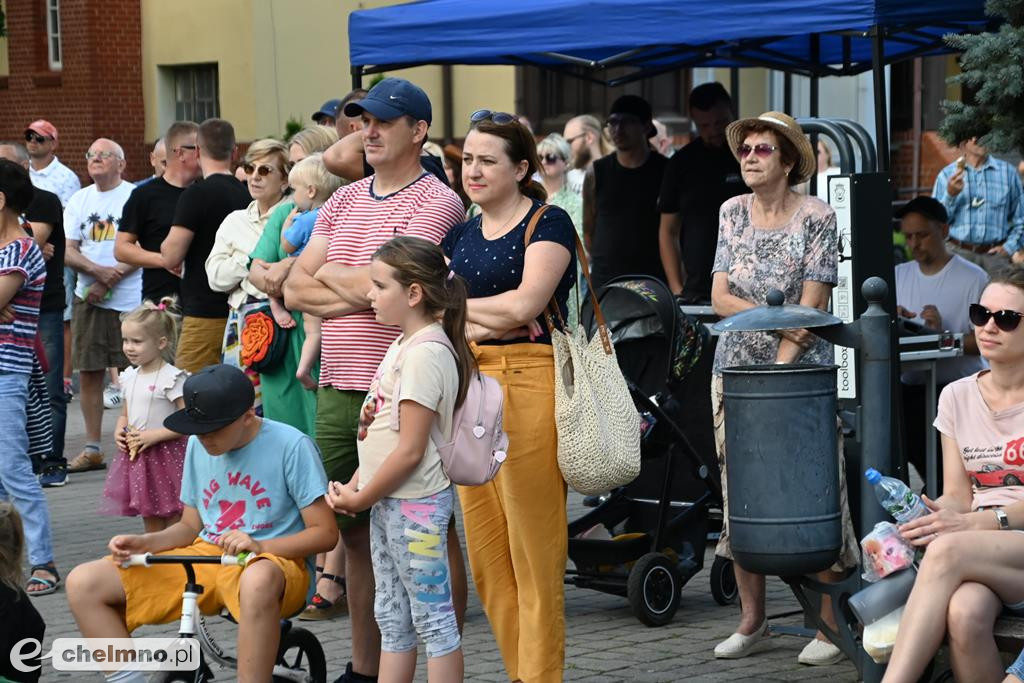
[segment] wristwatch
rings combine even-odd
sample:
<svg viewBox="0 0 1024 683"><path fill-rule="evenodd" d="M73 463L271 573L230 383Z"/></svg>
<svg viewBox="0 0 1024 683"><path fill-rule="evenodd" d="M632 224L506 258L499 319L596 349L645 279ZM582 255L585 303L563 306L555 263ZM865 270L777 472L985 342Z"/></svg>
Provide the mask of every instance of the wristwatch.
<svg viewBox="0 0 1024 683"><path fill-rule="evenodd" d="M994 508L994 510L998 523L1000 530L1009 530L1010 528L1009 521L1008 517L1003 508Z"/></svg>

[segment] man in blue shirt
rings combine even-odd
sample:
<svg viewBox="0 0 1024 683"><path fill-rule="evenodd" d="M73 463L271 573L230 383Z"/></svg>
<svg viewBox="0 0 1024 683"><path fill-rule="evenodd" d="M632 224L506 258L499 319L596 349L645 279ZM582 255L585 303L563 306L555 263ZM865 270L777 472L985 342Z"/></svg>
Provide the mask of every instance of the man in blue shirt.
<svg viewBox="0 0 1024 683"><path fill-rule="evenodd" d="M214 555L250 552L257 556L244 567L203 564L194 566L197 582L205 588L198 602L203 614L214 614L226 607L238 622L238 680L270 680L278 647L279 619L297 613L305 604L312 574L311 555L333 549L339 538L333 512L325 503L326 477L314 442L295 428L255 416L253 385L241 370L227 365L208 366L184 382L184 409L170 415L163 424L172 431L192 435L188 443L181 488L182 520L157 533L114 536L108 545L113 556L79 566L67 577L68 600L83 636L93 638L126 638L138 625L171 623L180 617L183 569L173 565L122 568L118 563L137 553ZM107 680L142 682L141 671L122 671Z"/></svg>
<svg viewBox="0 0 1024 683"><path fill-rule="evenodd" d="M1024 189L1016 169L1010 164L990 156L987 149L978 143L978 138L970 138L959 145L963 156L940 171L936 179L932 195L944 205L948 213L950 230L948 241L953 252L980 266L993 276L1013 263L1024 262Z"/></svg>

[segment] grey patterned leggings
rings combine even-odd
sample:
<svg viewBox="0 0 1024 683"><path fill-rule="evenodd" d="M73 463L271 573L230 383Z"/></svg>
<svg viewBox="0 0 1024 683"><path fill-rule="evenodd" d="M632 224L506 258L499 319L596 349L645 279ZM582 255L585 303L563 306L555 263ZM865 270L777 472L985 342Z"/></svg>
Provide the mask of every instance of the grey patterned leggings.
<svg viewBox="0 0 1024 683"><path fill-rule="evenodd" d="M370 529L371 551L376 588L374 609L382 640L380 649L387 652L405 652L417 648L417 634L425 644L427 656L431 658L444 656L458 649L461 643L452 601L446 543L448 524L453 512L454 489L450 487L432 496L415 499L383 498L372 507Z"/></svg>

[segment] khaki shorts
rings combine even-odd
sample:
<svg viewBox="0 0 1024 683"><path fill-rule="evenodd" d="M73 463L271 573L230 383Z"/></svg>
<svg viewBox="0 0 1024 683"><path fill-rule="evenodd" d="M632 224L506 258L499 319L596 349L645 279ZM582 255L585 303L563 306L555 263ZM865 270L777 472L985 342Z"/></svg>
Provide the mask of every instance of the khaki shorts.
<svg viewBox="0 0 1024 683"><path fill-rule="evenodd" d="M73 358L73 366L80 371L98 371L113 367L124 370L129 364L122 350L121 321L121 312L95 306L76 297L73 306L72 322Z"/></svg>
<svg viewBox="0 0 1024 683"><path fill-rule="evenodd" d="M728 501L723 383L721 375L713 375L711 389L715 443L720 467L723 505L723 516L722 531L715 552L717 556L733 559L728 535ZM832 571L840 573L849 568L856 567L860 561L860 549L850 514L845 472L844 444L840 424L836 424L838 429L837 448L840 496L843 536L839 559L831 566Z"/></svg>
<svg viewBox="0 0 1024 683"><path fill-rule="evenodd" d="M221 363L221 352L227 318L204 318L185 316L179 336L176 351L175 366L194 374L206 366Z"/></svg>
<svg viewBox="0 0 1024 683"><path fill-rule="evenodd" d="M143 625L156 625L170 623L180 619L186 575L182 565L172 564L160 566L118 568L126 599L125 617L128 633ZM198 607L203 615L214 615L226 607L236 621L240 619L239 586L243 567L211 564L195 564L194 569L197 583L205 588L198 600ZM310 584L310 577L303 560L287 559L262 552L250 565L264 559L272 562L283 571L285 579L285 589L280 604L280 616L285 619L293 616L304 607ZM191 546L165 551L159 554L218 556L224 552L221 548L198 538Z"/></svg>

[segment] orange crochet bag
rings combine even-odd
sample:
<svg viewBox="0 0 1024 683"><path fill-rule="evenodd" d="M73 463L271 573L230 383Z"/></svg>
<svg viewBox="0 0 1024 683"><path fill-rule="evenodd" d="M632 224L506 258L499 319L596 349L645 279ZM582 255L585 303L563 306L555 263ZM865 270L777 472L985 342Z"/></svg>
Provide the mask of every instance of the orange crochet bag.
<svg viewBox="0 0 1024 683"><path fill-rule="evenodd" d="M279 326L274 319L268 306L263 306L250 312L245 316L241 336L241 360L244 365L256 372L266 372L273 369L283 358L287 345L287 330Z"/></svg>

